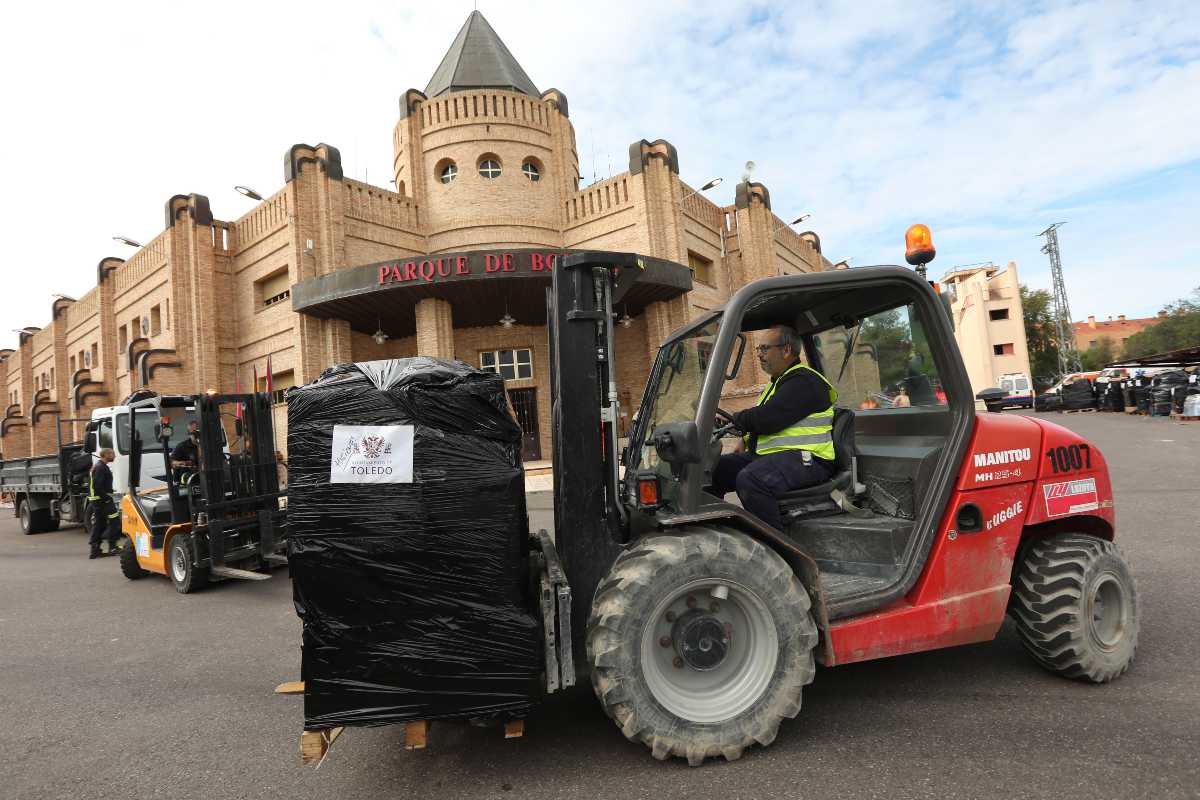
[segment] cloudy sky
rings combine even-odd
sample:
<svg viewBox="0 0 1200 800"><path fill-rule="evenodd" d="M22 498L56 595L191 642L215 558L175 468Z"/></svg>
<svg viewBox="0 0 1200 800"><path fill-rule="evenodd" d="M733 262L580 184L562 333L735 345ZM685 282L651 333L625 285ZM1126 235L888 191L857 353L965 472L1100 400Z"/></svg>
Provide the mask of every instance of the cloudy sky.
<svg viewBox="0 0 1200 800"><path fill-rule="evenodd" d="M1193 1L1044 3L854 2L504 2L480 0L479 7L541 90L554 86L567 94L585 177L624 171L630 141L665 137L679 149L682 177L693 185L724 176L710 199L726 205L748 159L785 220L808 212L829 257L856 265L903 262L903 229L916 220L932 226L939 254L931 273L968 263L1017 261L1025 284L1049 287L1048 267L1036 234L1057 220L1073 316L1149 315L1200 284L1200 4ZM53 292L79 296L93 286L97 260L132 254L113 234L147 242L161 230L165 199L178 193L206 193L218 218L236 219L254 205L231 188L245 183L267 196L283 184L282 154L294 142L328 142L341 148L346 174L387 186L399 96L409 87L423 87L475 3L457 0L375 3L114 3L18 5L8 11L0 55L7 123L0 127L6 178L0 197L6 256L0 304L0 346L15 346L14 328L48 323Z"/></svg>

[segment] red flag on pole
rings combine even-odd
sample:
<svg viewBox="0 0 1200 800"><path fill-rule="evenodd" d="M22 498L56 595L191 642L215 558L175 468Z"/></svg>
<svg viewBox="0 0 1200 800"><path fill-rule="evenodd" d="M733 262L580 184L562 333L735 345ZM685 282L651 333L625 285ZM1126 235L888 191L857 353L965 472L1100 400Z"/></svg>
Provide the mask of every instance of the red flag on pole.
<svg viewBox="0 0 1200 800"><path fill-rule="evenodd" d="M253 365L252 369L253 371L253 382L251 392L254 393L258 393L258 384L257 365Z"/></svg>
<svg viewBox="0 0 1200 800"><path fill-rule="evenodd" d="M268 353L266 368L266 391L268 395L273 395L273 373L271 355Z"/></svg>
<svg viewBox="0 0 1200 800"><path fill-rule="evenodd" d="M235 394L241 394L240 371L240 366L235 366ZM235 416L238 420L242 418L242 407L241 403L237 403L235 409Z"/></svg>

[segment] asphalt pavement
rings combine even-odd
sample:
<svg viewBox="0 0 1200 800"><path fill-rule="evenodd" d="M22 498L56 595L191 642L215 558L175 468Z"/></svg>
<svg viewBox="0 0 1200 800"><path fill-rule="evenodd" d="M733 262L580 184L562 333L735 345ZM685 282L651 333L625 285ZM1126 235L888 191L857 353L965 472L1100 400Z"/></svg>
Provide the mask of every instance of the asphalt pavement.
<svg viewBox="0 0 1200 800"><path fill-rule="evenodd" d="M994 642L823 670L805 693L801 716L784 724L774 745L750 750L740 761L689 768L684 761L656 762L640 744L628 742L603 714L587 687L551 699L528 720L525 738L505 741L497 730L435 723L428 751L405 752L399 726L348 730L318 770L299 764L302 698L273 695L275 684L299 678L300 632L285 568L269 582L228 582L182 597L165 578L123 579L115 559L87 560L86 536L80 529L23 537L10 509L0 509L0 798L338 798L648 798L980 798L999 797L1176 798L1200 796L1200 598L1200 424L1095 413L1045 416L1088 437L1109 459L1116 496L1118 536L1139 584L1142 628L1133 670L1111 685L1095 686L1065 680L1040 670L1023 652L1008 624Z"/></svg>

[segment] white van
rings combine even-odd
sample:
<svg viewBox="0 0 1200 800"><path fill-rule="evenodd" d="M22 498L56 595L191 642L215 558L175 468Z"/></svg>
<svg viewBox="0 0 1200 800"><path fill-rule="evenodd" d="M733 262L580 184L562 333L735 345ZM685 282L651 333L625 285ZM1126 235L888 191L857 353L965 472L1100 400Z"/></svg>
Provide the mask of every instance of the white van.
<svg viewBox="0 0 1200 800"><path fill-rule="evenodd" d="M999 376L999 386L1005 393L1002 403L1004 407L1015 407L1032 408L1034 395L1032 382L1029 376L1023 373L1010 373Z"/></svg>

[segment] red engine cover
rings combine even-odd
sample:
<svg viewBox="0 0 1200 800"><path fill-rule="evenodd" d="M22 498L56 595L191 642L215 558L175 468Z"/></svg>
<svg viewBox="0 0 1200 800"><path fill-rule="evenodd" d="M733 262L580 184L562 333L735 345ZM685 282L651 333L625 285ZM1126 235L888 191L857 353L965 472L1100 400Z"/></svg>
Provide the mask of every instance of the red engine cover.
<svg viewBox="0 0 1200 800"><path fill-rule="evenodd" d="M978 416L971 443L960 469L957 486L944 512L921 577L906 596L883 610L832 623L826 664L840 664L992 639L1005 617L1015 552L1028 526L1067 517L1102 518L1108 525L1090 527L1098 535L1110 535L1114 524L1112 496L1106 463L1097 449L1073 433L1057 425L1029 417L987 414ZM958 511L969 503L979 510L979 530L957 531Z"/></svg>

